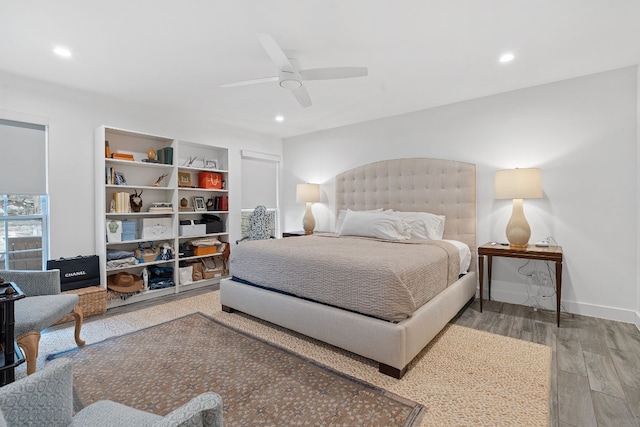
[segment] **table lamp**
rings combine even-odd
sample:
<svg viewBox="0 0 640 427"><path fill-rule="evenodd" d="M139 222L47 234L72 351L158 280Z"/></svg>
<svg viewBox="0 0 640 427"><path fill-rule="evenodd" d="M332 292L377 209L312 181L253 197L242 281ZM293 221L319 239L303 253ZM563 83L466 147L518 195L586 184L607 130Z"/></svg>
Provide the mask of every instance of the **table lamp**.
<svg viewBox="0 0 640 427"><path fill-rule="evenodd" d="M531 233L530 227L524 215L523 206L523 199L528 198L542 198L541 174L539 168L527 168L523 169L513 169L496 171L495 176L494 199L513 199L512 215L506 227L506 235L512 249L526 249Z"/></svg>
<svg viewBox="0 0 640 427"><path fill-rule="evenodd" d="M297 184L296 195L296 201L299 203L306 203L306 211L303 220L303 228L306 234L312 234L315 227L315 220L312 213L311 206L312 203L320 201L320 188L319 184L312 184Z"/></svg>

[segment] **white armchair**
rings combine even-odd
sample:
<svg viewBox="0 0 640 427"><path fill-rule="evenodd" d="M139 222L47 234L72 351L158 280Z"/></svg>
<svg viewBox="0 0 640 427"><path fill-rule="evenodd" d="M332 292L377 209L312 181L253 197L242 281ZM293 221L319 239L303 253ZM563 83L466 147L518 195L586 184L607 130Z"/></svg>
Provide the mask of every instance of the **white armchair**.
<svg viewBox="0 0 640 427"><path fill-rule="evenodd" d="M139 410L114 402L106 400L96 402L86 407L73 416L73 384L72 363L70 359L60 358L47 363L42 370L0 388L0 427L9 426L27 425L31 427L86 426L99 427L103 426L122 427L126 426L201 427L223 427L223 407L221 397L215 393L209 392L201 394L164 417Z"/></svg>

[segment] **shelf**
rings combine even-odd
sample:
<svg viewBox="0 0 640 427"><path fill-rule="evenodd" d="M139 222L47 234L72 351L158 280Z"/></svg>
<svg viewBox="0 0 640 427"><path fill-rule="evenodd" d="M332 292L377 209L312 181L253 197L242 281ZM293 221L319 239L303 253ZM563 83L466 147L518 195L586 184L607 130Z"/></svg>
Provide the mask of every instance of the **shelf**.
<svg viewBox="0 0 640 427"><path fill-rule="evenodd" d="M209 192L213 192L226 193L229 191L226 189L214 189L210 188L192 187L178 187L178 190L183 191L188 191Z"/></svg>
<svg viewBox="0 0 640 427"><path fill-rule="evenodd" d="M187 257L181 257L177 259L180 261L184 261L200 259L210 257L218 256L222 256L224 254L219 252L219 253L210 254L204 255L193 256Z"/></svg>
<svg viewBox="0 0 640 427"><path fill-rule="evenodd" d="M225 232L220 232L218 233L213 233L201 235L187 236L180 236L177 238L181 240L196 239L211 237L215 237L226 236L229 234Z"/></svg>
<svg viewBox="0 0 640 427"><path fill-rule="evenodd" d="M119 272L133 268L135 268L155 265L162 264L172 263L176 260L174 259L170 259L172 260L160 260L151 262L135 264L136 265L130 265L114 268L106 268L106 272L108 273Z"/></svg>
<svg viewBox="0 0 640 427"><path fill-rule="evenodd" d="M136 185L131 185L127 184L127 185L106 184L105 187L108 188L118 189L141 190L173 190L173 187L162 186Z"/></svg>
<svg viewBox="0 0 640 427"><path fill-rule="evenodd" d="M124 245L129 244L144 243L149 242L168 241L172 241L176 238L172 237L171 237L166 238L146 239L138 239L125 241L115 242L106 242L106 245L109 246Z"/></svg>
<svg viewBox="0 0 640 427"><path fill-rule="evenodd" d="M139 212L119 213L115 213L107 212L105 215L108 217L117 217L130 216L137 217L135 216L144 217L149 217L173 215L176 212Z"/></svg>
<svg viewBox="0 0 640 427"><path fill-rule="evenodd" d="M171 165L159 163L150 163L138 161L122 160L119 159L105 158L105 164L110 165L132 166L138 168L138 167L171 170L174 168L174 165Z"/></svg>
<svg viewBox="0 0 640 427"><path fill-rule="evenodd" d="M181 258L177 257L179 246L189 239L212 238L228 243L229 211L179 211L181 199L186 198L193 207L192 199L196 197L228 199L229 191L225 189L200 188L198 173L206 172L220 174L228 183L229 148L182 141L175 139L105 126L101 126L95 130L95 212L105 212L97 215L95 230L96 253L101 259L100 283L106 286L108 276L121 272L140 273L144 267L158 265L172 268L175 287L145 292L127 298L109 301L108 306L122 305L162 295L180 292L179 279L179 266L182 261L222 255L218 254ZM106 267L107 250L130 250L151 241L158 246L169 242L177 254L173 260L163 260L111 268ZM107 224L114 221L138 221L136 233L142 233L142 223L158 224L162 222L164 234L173 237L159 237L107 242ZM191 236L179 236L179 219L199 219L204 214L218 215L222 222L222 232ZM142 212L109 212L114 193L142 193ZM150 163L142 161L150 149L157 151L171 147L172 164ZM136 158L132 161L104 157L105 141L109 142L110 152L131 153ZM169 212L146 212L154 203L170 203L173 209ZM186 287L206 286L219 282L218 278L199 281ZM181 173L191 175L188 183L194 187L179 187ZM127 185L116 185L113 179L118 171L126 181ZM205 168L205 161L215 161L216 168ZM184 166L188 160L195 158L194 167Z"/></svg>

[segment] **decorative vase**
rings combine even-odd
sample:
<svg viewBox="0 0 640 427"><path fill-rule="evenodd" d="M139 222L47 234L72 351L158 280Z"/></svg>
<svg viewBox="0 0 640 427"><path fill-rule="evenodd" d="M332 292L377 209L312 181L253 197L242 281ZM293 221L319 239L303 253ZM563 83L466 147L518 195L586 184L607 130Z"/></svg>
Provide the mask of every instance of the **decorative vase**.
<svg viewBox="0 0 640 427"><path fill-rule="evenodd" d="M147 156L148 154L148 159L153 160L157 159L156 158L156 152L153 147L151 147L148 149Z"/></svg>

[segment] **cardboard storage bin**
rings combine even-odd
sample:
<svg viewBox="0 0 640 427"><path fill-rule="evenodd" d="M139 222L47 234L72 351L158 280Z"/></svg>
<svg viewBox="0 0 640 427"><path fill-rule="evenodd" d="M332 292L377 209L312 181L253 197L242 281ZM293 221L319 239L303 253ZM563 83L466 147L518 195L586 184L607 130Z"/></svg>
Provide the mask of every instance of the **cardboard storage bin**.
<svg viewBox="0 0 640 427"><path fill-rule="evenodd" d="M209 258L202 258L203 267L202 271L203 275L203 279L209 279L222 276L224 272L223 264L224 264L223 260L215 257Z"/></svg>

